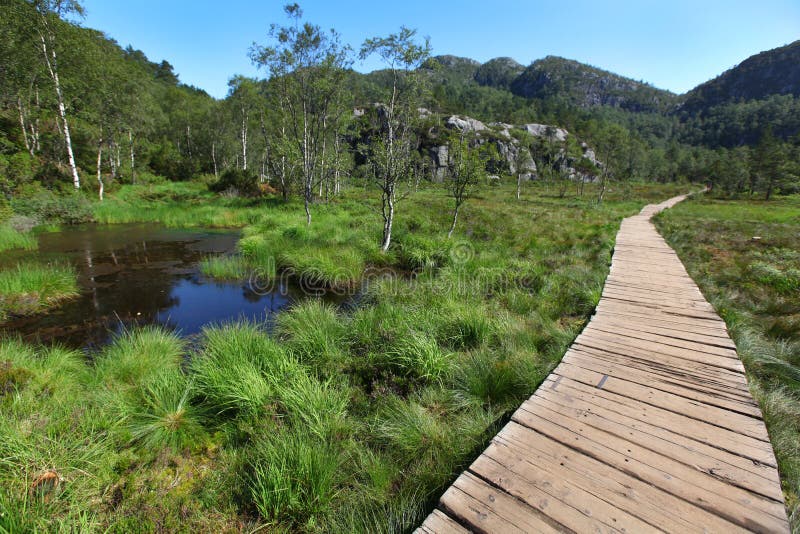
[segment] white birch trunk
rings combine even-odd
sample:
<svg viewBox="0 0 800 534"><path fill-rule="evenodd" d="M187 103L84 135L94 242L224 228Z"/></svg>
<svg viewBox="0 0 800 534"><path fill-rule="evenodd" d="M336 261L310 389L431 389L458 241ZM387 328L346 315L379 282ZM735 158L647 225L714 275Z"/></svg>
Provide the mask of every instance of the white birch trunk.
<svg viewBox="0 0 800 534"><path fill-rule="evenodd" d="M75 189L80 189L80 180L74 156L64 99L57 70L57 61L55 49L48 50L47 44L44 35L40 35L42 50L48 70L53 81L57 98L58 113L61 120L62 131L64 136L69 164Z"/></svg>
<svg viewBox="0 0 800 534"><path fill-rule="evenodd" d="M99 200L102 202L104 198L104 184L102 178L102 138L98 143L97 161L96 172L97 179L99 186Z"/></svg>

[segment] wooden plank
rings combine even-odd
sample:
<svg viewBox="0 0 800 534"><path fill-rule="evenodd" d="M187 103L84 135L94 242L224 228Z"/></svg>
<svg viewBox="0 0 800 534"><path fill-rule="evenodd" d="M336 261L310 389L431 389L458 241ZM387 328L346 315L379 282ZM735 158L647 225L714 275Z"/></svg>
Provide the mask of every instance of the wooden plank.
<svg viewBox="0 0 800 534"><path fill-rule="evenodd" d="M538 434L512 420L498 435L495 441L513 448L536 465L546 465L561 477L597 493L614 506L659 529L670 532L706 532L710 529L719 532L731 532L742 531L739 527L663 490L571 448L542 434ZM703 523L697 524L697 518L703 518Z"/></svg>
<svg viewBox="0 0 800 534"><path fill-rule="evenodd" d="M652 450L658 452L717 478L750 490L777 501L783 500L776 469L764 465L755 463L750 460L692 439L580 400L570 395L559 395L544 389L536 392L536 402L551 409L567 418L576 419L594 427L626 439L645 444Z"/></svg>
<svg viewBox="0 0 800 534"><path fill-rule="evenodd" d="M726 398L738 400L745 399L750 403L754 403L747 389L733 386L716 372L718 368L704 368L701 364L673 365L663 361L653 361L624 354L595 349L590 347L579 345L573 345L569 351L579 354L584 354L593 359L602 362L606 362L647 373L656 378L667 380L673 380L702 391L708 391Z"/></svg>
<svg viewBox="0 0 800 534"><path fill-rule="evenodd" d="M678 365L685 365L698 364L708 369L715 368L714 373L721 377L727 376L731 382L738 383L742 388L746 389L742 380L743 374L743 369L739 360L694 353L683 350L674 350L667 346L637 341L620 336L606 336L594 333L590 335L579 335L574 342L579 345L583 345L602 350L621 353L653 360L663 359Z"/></svg>
<svg viewBox="0 0 800 534"><path fill-rule="evenodd" d="M630 339L635 339L688 350L690 351L710 354L738 360L735 350L702 343L695 341L683 340L669 336L660 335L656 333L644 332L627 328L612 327L602 324L598 321L594 321L583 330L586 331L597 331L612 335L623 336Z"/></svg>
<svg viewBox="0 0 800 534"><path fill-rule="evenodd" d="M619 395L562 377L558 383L558 391L598 405L640 421L645 422L722 449L760 463L776 467L774 455L769 443L695 419L673 412L635 401ZM549 387L556 378L551 375L540 388Z"/></svg>
<svg viewBox="0 0 800 534"><path fill-rule="evenodd" d="M603 378L607 377L603 382L603 389L627 396L648 403L655 399L658 406L710 421L717 418L722 414L726 424L735 426L740 423L764 428L760 410L754 404L740 402L693 389L668 381L654 380L653 375L643 372L600 363L579 355L579 353L572 353L569 358L565 358L554 372L562 374L591 386L596 386Z"/></svg>
<svg viewBox="0 0 800 534"><path fill-rule="evenodd" d="M434 533L449 534L468 534L470 531L463 527L444 513L435 509L426 519L420 527L415 532L415 534L430 534Z"/></svg>
<svg viewBox="0 0 800 534"><path fill-rule="evenodd" d="M470 471L498 486L502 486L503 490L550 517L574 532L619 532L614 525L624 519L626 524L635 525L641 530L648 526L633 516L621 511L599 498L576 487L569 488L564 480L560 480L537 468L526 465L517 455L517 462L513 461L514 456L492 444L470 467Z"/></svg>
<svg viewBox="0 0 800 534"><path fill-rule="evenodd" d="M593 326L609 328L622 328L636 332L648 333L679 340L690 341L707 345L735 350L735 344L727 337L716 334L703 333L677 328L673 325L662 322L648 320L644 318L625 320L619 317L612 317L608 315L601 315L595 317L592 321Z"/></svg>
<svg viewBox="0 0 800 534"><path fill-rule="evenodd" d="M563 421L556 413L541 405L528 401L514 414L513 420L547 436L587 455L595 458L623 472L647 482L744 528L751 528L754 523L767 532L778 531L788 526L785 516L785 510L782 503L769 500L724 482L656 453L640 445L597 430L575 420Z"/></svg>
<svg viewBox="0 0 800 534"><path fill-rule="evenodd" d="M532 532L555 533L565 530L546 520L541 514L517 499L479 479L469 472L464 472L453 484L441 498L440 503L445 512L460 522L479 532L528 533Z"/></svg>
<svg viewBox="0 0 800 534"><path fill-rule="evenodd" d="M601 375L608 375L694 400L761 419L761 413L757 405L748 396L732 394L728 391L709 387L702 383L682 379L673 375L667 375L655 372L651 369L643 370L634 367L617 365L607 359L597 357L587 352L571 348L568 354L561 362L565 364L577 365L585 369L593 371Z"/></svg>

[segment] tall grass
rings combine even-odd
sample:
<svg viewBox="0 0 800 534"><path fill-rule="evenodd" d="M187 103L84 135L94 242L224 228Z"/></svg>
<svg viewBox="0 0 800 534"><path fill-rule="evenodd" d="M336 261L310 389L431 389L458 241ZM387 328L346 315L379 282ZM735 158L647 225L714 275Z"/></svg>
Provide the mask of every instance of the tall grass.
<svg viewBox="0 0 800 534"><path fill-rule="evenodd" d="M218 414L225 412L242 413L247 415L268 414L275 411L271 403L275 401L277 387L297 371L297 364L290 355L255 324L243 322L205 329L203 333L205 343L204 350L192 360L192 369L198 392L204 399L204 404Z"/></svg>
<svg viewBox="0 0 800 534"><path fill-rule="evenodd" d="M0 271L0 320L10 313L17 314L29 314L44 310L78 294L77 280L75 270L69 265L61 263L46 264L37 262L26 261L18 263L14 266Z"/></svg>
<svg viewBox="0 0 800 534"><path fill-rule="evenodd" d="M20 232L6 225L0 224L0 252L15 249L30 250L34 250L39 246L36 238L29 233Z"/></svg>
<svg viewBox="0 0 800 534"><path fill-rule="evenodd" d="M264 438L252 452L247 467L246 477L250 498L261 517L269 524L281 522L301 528L311 530L329 511L338 491L336 483L342 459L331 445L311 438L300 431L284 431Z"/></svg>
<svg viewBox="0 0 800 534"><path fill-rule="evenodd" d="M166 446L176 450L200 446L203 442L204 429L201 424L199 410L191 404L192 385L181 373L167 372L143 386L141 390L134 395L134 400L128 403L126 417L132 440L142 447L149 450L159 450Z"/></svg>
<svg viewBox="0 0 800 534"><path fill-rule="evenodd" d="M200 261L199 266L201 272L207 276L218 279L227 280L242 280L247 278L250 271L248 263L241 256L210 256Z"/></svg>

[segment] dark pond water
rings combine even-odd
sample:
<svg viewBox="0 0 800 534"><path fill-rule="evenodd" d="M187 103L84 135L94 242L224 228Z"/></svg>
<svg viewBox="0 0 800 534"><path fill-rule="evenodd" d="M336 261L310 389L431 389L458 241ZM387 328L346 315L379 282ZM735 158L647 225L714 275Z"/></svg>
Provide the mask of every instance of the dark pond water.
<svg viewBox="0 0 800 534"><path fill-rule="evenodd" d="M85 226L39 236L39 250L35 252L4 254L0 264L10 265L21 259L35 257L44 261L52 260L69 261L75 266L79 276L80 296L44 314L14 318L0 326L0 333L17 333L29 341L56 342L73 347L90 348L106 344L116 332L133 325L159 324L175 330L182 336L197 334L205 325L243 318L272 324L276 313L293 302L310 296L285 280L267 291L264 287L254 290L250 281L220 282L200 274L199 261L208 256L233 253L239 235L237 231L177 230L151 224L131 224L106 226ZM343 299L334 295L318 296L341 305Z"/></svg>

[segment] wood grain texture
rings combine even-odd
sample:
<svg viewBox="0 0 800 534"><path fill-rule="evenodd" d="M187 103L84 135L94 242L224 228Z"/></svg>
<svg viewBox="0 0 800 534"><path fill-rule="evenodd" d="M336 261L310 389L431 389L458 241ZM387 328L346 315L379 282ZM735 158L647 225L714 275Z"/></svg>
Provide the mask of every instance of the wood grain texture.
<svg viewBox="0 0 800 534"><path fill-rule="evenodd" d="M789 532L775 458L759 407L751 397L743 367L724 324L650 220L652 216L686 198L682 196L645 207L640 213L621 222L610 270L596 313L557 367L530 398L521 405L490 445L441 497L438 506L418 529L419 533L522 532Z"/></svg>

